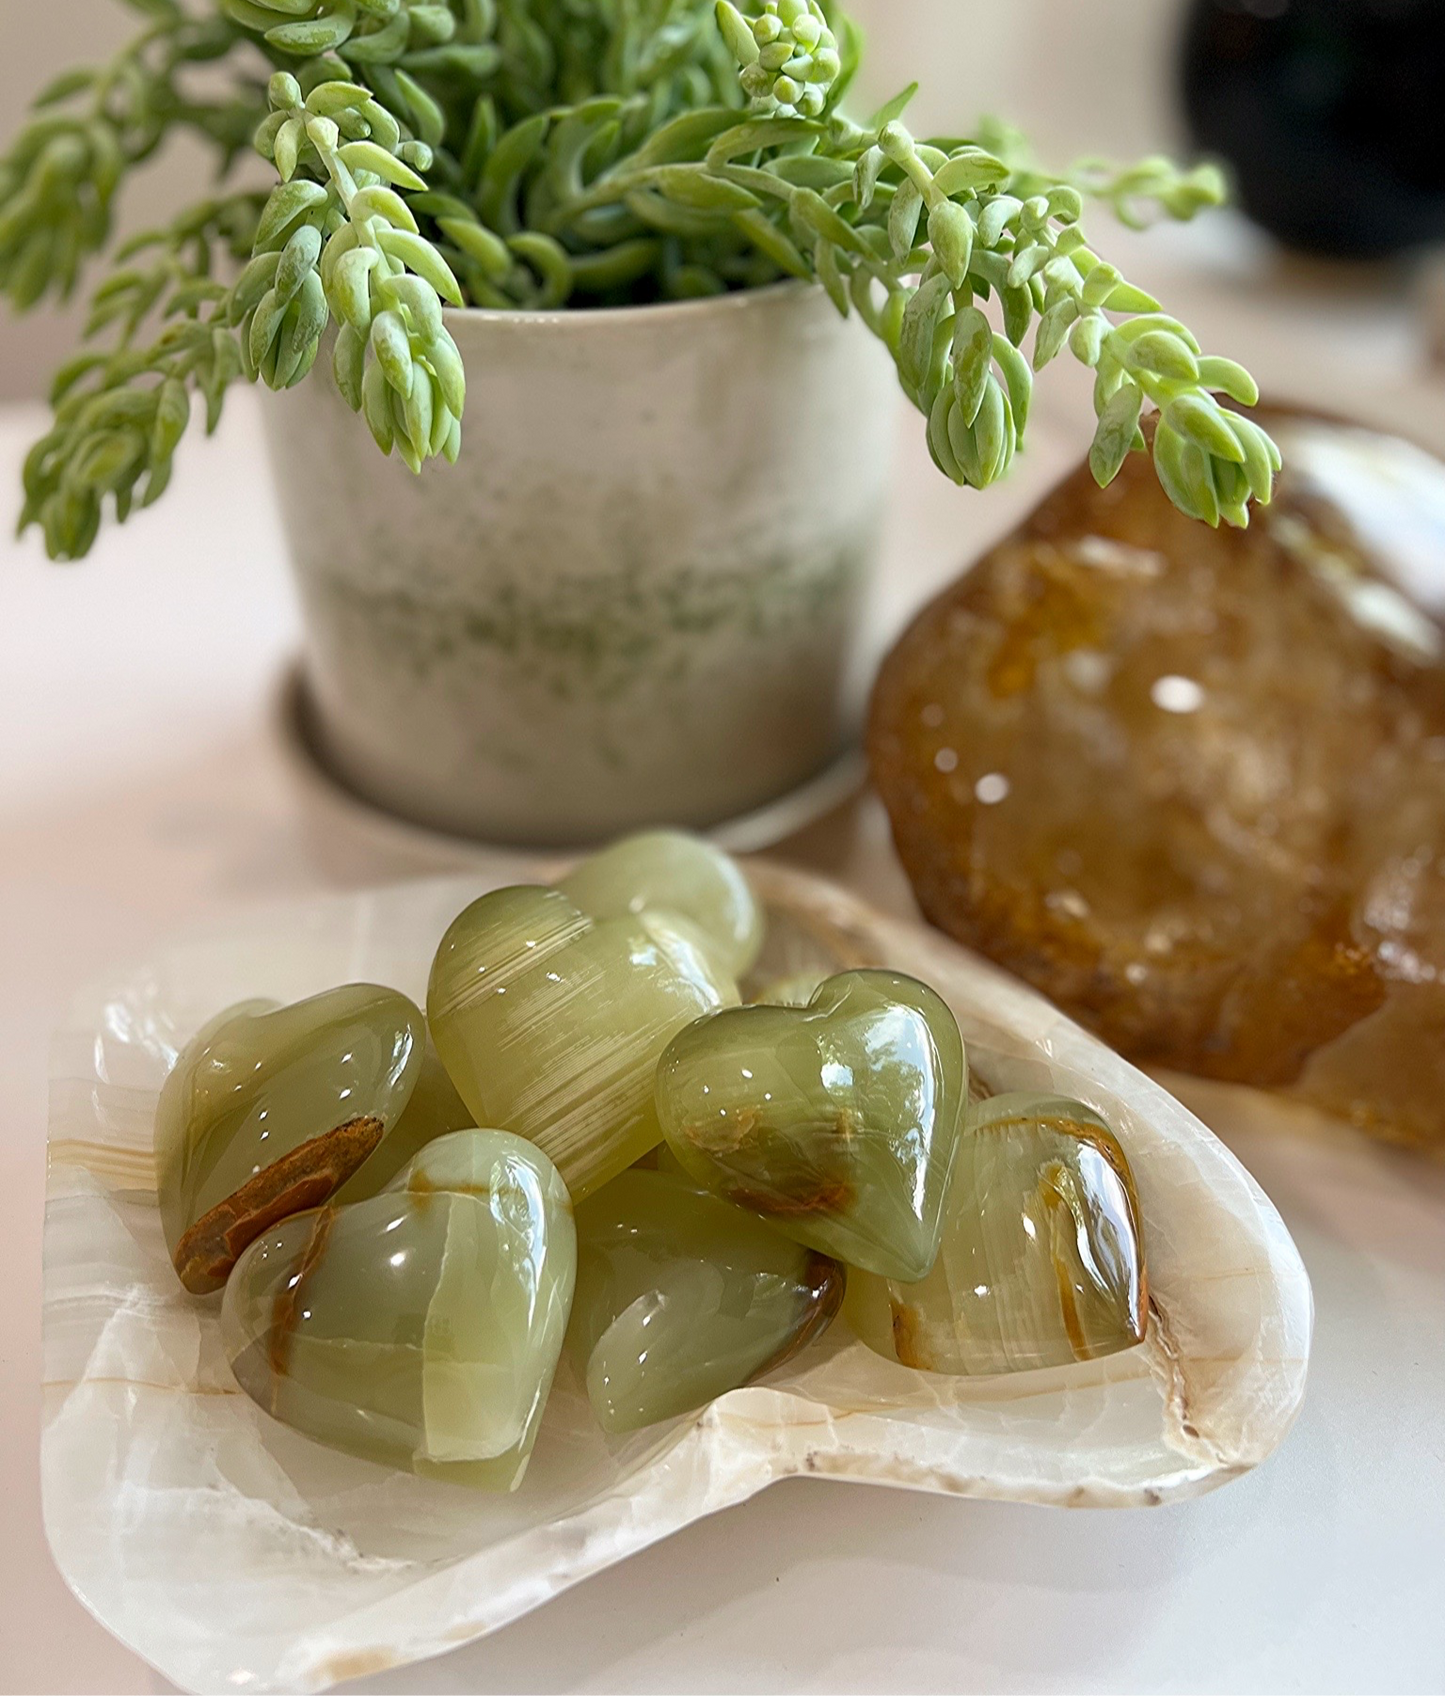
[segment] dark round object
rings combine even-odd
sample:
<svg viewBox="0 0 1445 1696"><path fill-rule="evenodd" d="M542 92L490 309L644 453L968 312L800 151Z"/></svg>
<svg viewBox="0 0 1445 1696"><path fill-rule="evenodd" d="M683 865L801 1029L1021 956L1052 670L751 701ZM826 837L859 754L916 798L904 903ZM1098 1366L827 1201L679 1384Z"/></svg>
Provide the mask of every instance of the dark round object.
<svg viewBox="0 0 1445 1696"><path fill-rule="evenodd" d="M1184 100L1197 144L1233 166L1240 200L1250 216L1292 249L1339 257L1379 257L1445 237L1445 0L1194 0L1186 26L1183 63Z"/></svg>

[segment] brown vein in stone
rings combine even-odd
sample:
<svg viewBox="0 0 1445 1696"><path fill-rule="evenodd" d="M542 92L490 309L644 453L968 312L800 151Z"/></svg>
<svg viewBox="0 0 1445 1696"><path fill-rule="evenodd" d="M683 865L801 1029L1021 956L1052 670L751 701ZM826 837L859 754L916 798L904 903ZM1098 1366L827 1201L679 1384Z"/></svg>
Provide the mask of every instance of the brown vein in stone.
<svg viewBox="0 0 1445 1696"><path fill-rule="evenodd" d="M794 1336L753 1374L754 1378L762 1377L792 1359L829 1326L841 1308L846 1288L846 1267L817 1251L808 1251L802 1281L807 1288L809 1305L804 1322Z"/></svg>
<svg viewBox="0 0 1445 1696"><path fill-rule="evenodd" d="M1055 1113L1035 1119L1021 1115L973 1127L978 1133L994 1133L1031 1124L1043 1125L1070 1139L1088 1145L1100 1155L1121 1183L1127 1210L1126 1223L1137 1274L1136 1300L1129 1317L1137 1340L1143 1341L1149 1306L1148 1272L1141 1227L1142 1213L1130 1165L1118 1140L1105 1128ZM1062 1206L1075 1226L1088 1226L1056 1175L1068 1170L1056 1162L1047 1169L1038 1191L1050 1219L1052 1237L1050 1251L1059 1288L1062 1319L1077 1359L1095 1358L1092 1349L1080 1354L1084 1339L1072 1278L1058 1251L1055 1209ZM1074 1175L1068 1174L1070 1186Z"/></svg>
<svg viewBox="0 0 1445 1696"><path fill-rule="evenodd" d="M376 1117L359 1117L303 1144L267 1167L197 1221L179 1241L173 1260L182 1283L193 1293L206 1294L222 1288L241 1253L262 1232L288 1216L322 1205L360 1166L381 1141L385 1123Z"/></svg>
<svg viewBox="0 0 1445 1696"><path fill-rule="evenodd" d="M917 1370L930 1371L934 1370L932 1357L924 1349L918 1334L919 1317L915 1310L893 1298L890 1302L892 1321L892 1332L895 1354L900 1364Z"/></svg>
<svg viewBox="0 0 1445 1696"><path fill-rule="evenodd" d="M307 1279L320 1263L334 1225L337 1209L326 1208L318 1212L294 1273L283 1282L275 1297L268 1339L268 1359L273 1389L288 1372L291 1341L300 1323L302 1294Z"/></svg>
<svg viewBox="0 0 1445 1696"><path fill-rule="evenodd" d="M1038 1188L1038 1194L1049 1223L1049 1251L1057 1287L1061 1319L1075 1360L1082 1361L1090 1357L1091 1350L1079 1312L1071 1264L1064 1248L1081 1224L1076 1212L1074 1199L1064 1192L1070 1178L1058 1163L1052 1163L1043 1173Z"/></svg>
<svg viewBox="0 0 1445 1696"><path fill-rule="evenodd" d="M745 1184L730 1186L727 1197L735 1205L768 1217L792 1218L816 1213L831 1214L843 1213L852 1205L855 1198L855 1186L842 1176L829 1179L821 1178L804 1193L793 1193L749 1187Z"/></svg>

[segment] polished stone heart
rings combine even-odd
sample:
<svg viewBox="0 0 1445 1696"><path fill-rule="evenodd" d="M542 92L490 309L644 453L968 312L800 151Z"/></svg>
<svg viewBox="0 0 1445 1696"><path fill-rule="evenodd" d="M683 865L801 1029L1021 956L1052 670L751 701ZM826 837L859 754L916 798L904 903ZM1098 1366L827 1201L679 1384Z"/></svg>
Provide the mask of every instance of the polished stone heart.
<svg viewBox="0 0 1445 1696"><path fill-rule="evenodd" d="M1138 1203L1127 1159L1105 1121L1080 1101L1008 1093L970 1107L946 1206L941 1250L933 1270L921 1282L907 1283L861 1274L850 1280L847 1311L852 1328L876 1351L909 1366L954 1375L997 1373L1064 1365L1117 1352L1142 1342L1147 1322L1148 1292Z"/></svg>
<svg viewBox="0 0 1445 1696"><path fill-rule="evenodd" d="M558 1172L535 1146L505 1132L468 1130L429 1143L391 1187L372 1199L292 1216L262 1235L240 1259L225 1290L222 1340L238 1382L264 1410L309 1437L374 1461L482 1488L510 1491L520 1482L530 1457L565 1335L576 1270L576 1245L570 1200Z"/></svg>
<svg viewBox="0 0 1445 1696"><path fill-rule="evenodd" d="M662 909L688 920L706 937L721 970L739 979L752 967L761 949L765 926L763 910L740 867L728 854L695 835L676 831L651 831L625 838L583 861L558 887L583 911L598 920Z"/></svg>
<svg viewBox="0 0 1445 1696"><path fill-rule="evenodd" d="M789 1360L830 1324L842 1301L845 1273L842 1265L787 1238L754 1217L669 1172L630 1169L577 1208L578 1275L569 1342L600 1424L611 1433L627 1432L695 1409Z"/></svg>
<svg viewBox="0 0 1445 1696"><path fill-rule="evenodd" d="M885 971L851 971L826 980L804 1008L759 1005L726 1011L693 1024L672 1042L657 1068L658 1118L672 1152L692 1176L721 1197L761 1215L798 1241L844 1261L889 1276L916 1279L928 1273L938 1249L943 1203L958 1143L960 1115L967 1091L967 1065L957 1022L940 996L915 979Z"/></svg>
<svg viewBox="0 0 1445 1696"><path fill-rule="evenodd" d="M245 1246L270 1223L325 1202L372 1154L407 1106L420 1066L426 1025L418 1008L402 994L373 985L353 983L287 1007L260 1000L237 1004L210 1021L181 1052L161 1091L154 1133L159 1207L167 1246L183 1284L197 1294L219 1289Z"/></svg>
<svg viewBox="0 0 1445 1696"><path fill-rule="evenodd" d="M475 1128L475 1120L443 1066L433 1042L426 1041L411 1096L395 1124L364 1163L333 1196L337 1206L371 1198L387 1187L424 1147L441 1136L458 1130Z"/></svg>
<svg viewBox="0 0 1445 1696"><path fill-rule="evenodd" d="M594 921L557 889L519 885L493 892L472 903L448 928L433 963L427 1001L430 1028L442 1060L478 1124L499 1126L534 1141L550 1156L577 1201L624 1169L661 1138L653 1103L653 1078L658 1058L674 1034L702 1014L737 1000L737 987L691 930L658 911Z"/></svg>

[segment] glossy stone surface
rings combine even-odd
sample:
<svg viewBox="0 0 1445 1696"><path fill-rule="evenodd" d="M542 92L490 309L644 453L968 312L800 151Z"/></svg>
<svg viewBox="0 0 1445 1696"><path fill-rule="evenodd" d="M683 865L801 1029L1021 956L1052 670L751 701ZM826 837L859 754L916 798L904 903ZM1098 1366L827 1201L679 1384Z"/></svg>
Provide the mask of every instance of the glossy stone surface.
<svg viewBox="0 0 1445 1696"><path fill-rule="evenodd" d="M595 922L558 890L528 885L494 891L468 906L450 925L435 956L428 992L428 1017L438 1052L477 1123L501 1126L536 1142L556 1164L576 1201L617 1174L661 1138L651 1097L656 1063L673 1035L701 1014L737 1000L737 988L691 931L657 911Z"/></svg>
<svg viewBox="0 0 1445 1696"><path fill-rule="evenodd" d="M636 915L650 909L663 909L690 921L708 938L719 967L733 978L741 978L755 962L763 941L764 914L742 870L727 853L691 833L661 830L629 836L589 857L557 885L579 908L597 920Z"/></svg>
<svg viewBox="0 0 1445 1696"><path fill-rule="evenodd" d="M786 1362L826 1328L842 1303L845 1273L840 1264L792 1241L759 1220L669 1172L628 1170L577 1209L578 1275L569 1342L598 1421L609 1433L625 1433L693 1410Z"/></svg>
<svg viewBox="0 0 1445 1696"><path fill-rule="evenodd" d="M657 1069L657 1111L668 1144L685 1169L719 1196L763 1216L798 1241L859 1267L902 1278L921 1278L933 1264L967 1085L967 1068L957 1022L945 1003L927 985L897 973L867 969L828 978L805 1008L754 1006L729 1010L692 1025L672 1042Z"/></svg>
<svg viewBox="0 0 1445 1696"><path fill-rule="evenodd" d="M525 1472L564 1339L576 1272L576 1246L570 1199L556 1169L535 1146L505 1132L470 1130L430 1142L388 1190L366 1201L292 1216L260 1237L241 1258L225 1290L221 1338L238 1382L267 1413L319 1441L380 1463L487 1489L513 1490Z"/></svg>
<svg viewBox="0 0 1445 1696"><path fill-rule="evenodd" d="M151 1207L150 1121L171 1055L165 1031L189 1028L254 985L257 958L285 958L293 990L355 976L424 982L437 935L486 882L518 875L510 857L446 879L297 899L208 924L203 935L168 940L74 997L52 1048L45 1238L45 1362L39 1471L48 1540L59 1568L96 1616L184 1690L311 1691L449 1650L500 1628L571 1586L788 1477L809 1477L804 1506L834 1483L889 1484L950 1498L1118 1509L1187 1499L1239 1479L1286 1442L1309 1376L1312 1303L1305 1268L1276 1210L1230 1152L1177 1100L1031 992L928 925L886 916L817 876L772 863L748 867L769 914L769 949L779 974L824 957L838 970L868 959L934 984L957 1015L974 1071L990 1089L1039 1088L1088 1100L1115 1129L1138 1177L1154 1322L1144 1346L1095 1362L997 1380L907 1372L854 1340L843 1321L758 1386L723 1400L706 1416L622 1439L607 1439L569 1362L558 1372L526 1479L517 1493L490 1501L322 1449L272 1421L236 1386L219 1338L220 1303L180 1300ZM878 1498L851 1487L837 1519L868 1517Z"/></svg>
<svg viewBox="0 0 1445 1696"><path fill-rule="evenodd" d="M424 1044L413 1090L400 1117L372 1154L333 1196L337 1206L367 1199L383 1191L425 1146L444 1134L475 1127L475 1120L443 1066L434 1044L428 1039Z"/></svg>
<svg viewBox="0 0 1445 1696"><path fill-rule="evenodd" d="M1287 462L1276 502L1246 534L1215 532L1181 518L1133 462L1106 492L1081 468L1009 538L922 614L885 663L874 696L869 739L872 768L922 909L936 925L1021 975L1131 1058L1236 1081L1291 1089L1379 1134L1416 1144L1445 1144L1445 464L1396 439L1300 415L1265 414Z"/></svg>
<svg viewBox="0 0 1445 1696"><path fill-rule="evenodd" d="M184 1047L164 1085L154 1124L159 1207L168 1248L183 1284L197 1294L220 1289L240 1252L266 1225L327 1200L367 1159L405 1108L418 1074L425 1028L421 1013L405 995L373 985L352 983L284 1008L263 999L239 1003L217 1015Z"/></svg>
<svg viewBox="0 0 1445 1696"><path fill-rule="evenodd" d="M876 1351L907 1366L952 1375L992 1374L1072 1364L1119 1352L1144 1340L1149 1299L1139 1209L1131 1172L1118 1142L1102 1118L1080 1102L1058 1097L1008 1093L971 1106L950 1186L941 1249L932 1273L911 1284L856 1273L850 1280L847 1313L854 1330Z"/></svg>

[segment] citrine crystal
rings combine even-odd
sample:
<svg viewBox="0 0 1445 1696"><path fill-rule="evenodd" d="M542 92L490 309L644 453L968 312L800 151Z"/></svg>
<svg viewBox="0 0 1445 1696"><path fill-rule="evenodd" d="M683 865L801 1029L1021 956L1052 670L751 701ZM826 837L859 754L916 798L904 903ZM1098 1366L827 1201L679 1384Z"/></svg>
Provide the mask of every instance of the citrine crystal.
<svg viewBox="0 0 1445 1696"><path fill-rule="evenodd" d="M390 989L360 984L344 986L288 1007L261 1000L242 1003L216 1016L184 1047L162 1089L155 1126L158 1196L165 1241L182 1282L196 1294L219 1289L245 1246L272 1222L326 1201L370 1156L407 1105L420 1066L425 1027L421 1013L409 999Z"/></svg>
<svg viewBox="0 0 1445 1696"><path fill-rule="evenodd" d="M672 1036L698 1016L737 999L736 987L689 925L680 926L661 910L594 922L559 890L520 885L487 894L463 911L445 934L434 962L428 993L429 1021L438 1052L477 1123L499 1126L535 1141L555 1162L577 1201L624 1169L661 1137L653 1104L653 1078L658 1059Z"/></svg>
<svg viewBox="0 0 1445 1696"><path fill-rule="evenodd" d="M693 1024L672 1041L657 1070L657 1106L662 1129L675 1156L694 1178L725 1199L765 1217L796 1240L853 1265L909 1280L925 1276L937 1253L944 1197L956 1150L968 1074L957 1022L940 996L915 979L887 971L862 970L830 977L803 1008L758 1005L728 1010Z"/></svg>
<svg viewBox="0 0 1445 1696"><path fill-rule="evenodd" d="M971 1106L948 1194L941 1249L929 1276L912 1284L855 1272L850 1278L846 1309L851 1326L874 1350L907 1366L950 1375L991 1374L1067 1364L1112 1354L1141 1342L1147 1325L1147 1285L1137 1200L1127 1160L1106 1122L1082 1103L1061 1098L1008 1093Z"/></svg>
<svg viewBox="0 0 1445 1696"><path fill-rule="evenodd" d="M691 922L708 940L720 968L731 977L740 978L752 967L762 945L764 914L740 867L729 855L695 835L674 831L652 831L625 838L589 857L558 885L575 905L597 921L661 909Z"/></svg>
<svg viewBox="0 0 1445 1696"><path fill-rule="evenodd" d="M609 1433L627 1432L695 1409L790 1359L830 1323L842 1300L845 1273L839 1264L790 1240L759 1220L668 1172L628 1170L577 1208L578 1273L569 1341L599 1421Z"/></svg>
<svg viewBox="0 0 1445 1696"><path fill-rule="evenodd" d="M1105 491L1081 468L1023 526L925 610L882 667L869 729L872 768L922 909L935 924L1020 974L1131 1058L1254 1085L1289 1088L1375 1132L1412 1143L1445 1144L1445 464L1399 440L1326 420L1276 413L1264 419L1285 453L1279 496L1245 534L1188 522L1162 496L1142 455Z"/></svg>
<svg viewBox="0 0 1445 1696"><path fill-rule="evenodd" d="M570 1199L556 1170L536 1146L505 1132L467 1130L430 1142L390 1188L369 1200L293 1215L260 1236L240 1259L227 1285L222 1310L222 1339L239 1384L264 1410L310 1437L368 1459L495 1491L515 1488L527 1467L566 1331L576 1271L576 1244Z"/></svg>

